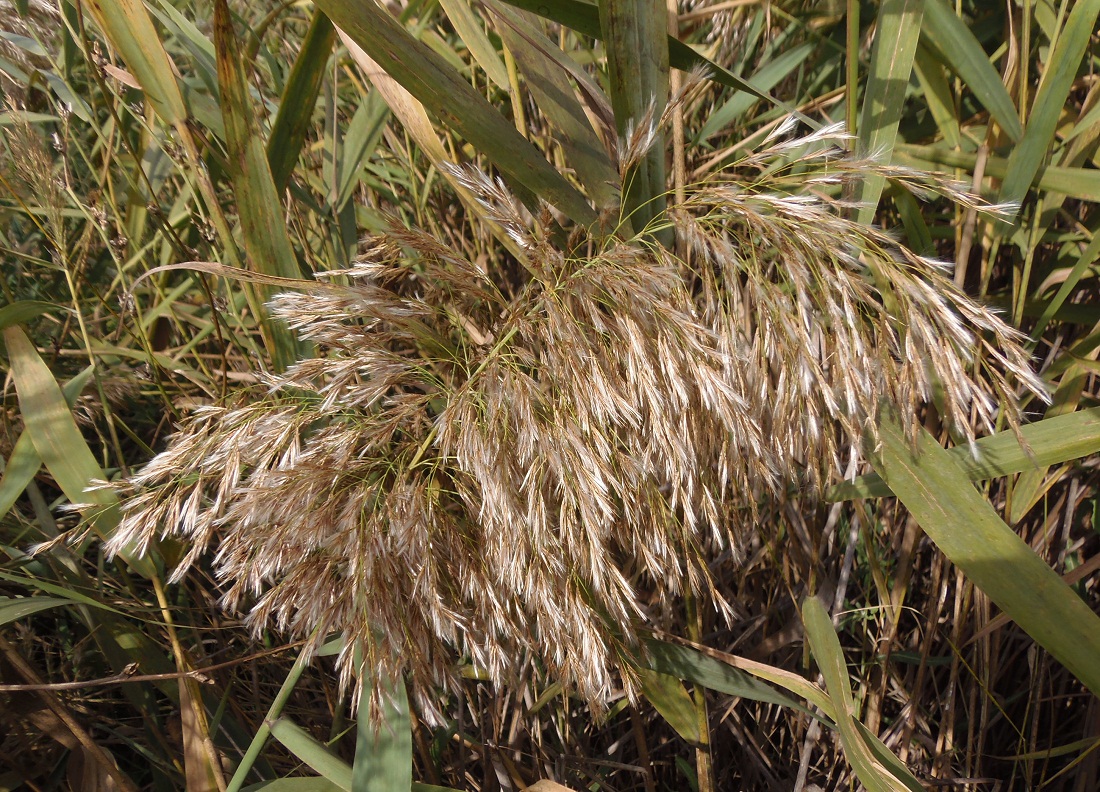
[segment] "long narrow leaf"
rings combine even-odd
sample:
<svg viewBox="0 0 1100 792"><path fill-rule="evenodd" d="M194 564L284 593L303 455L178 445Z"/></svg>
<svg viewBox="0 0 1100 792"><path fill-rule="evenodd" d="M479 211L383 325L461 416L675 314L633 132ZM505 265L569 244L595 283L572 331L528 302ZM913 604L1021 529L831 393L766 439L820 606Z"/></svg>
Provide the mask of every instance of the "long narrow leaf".
<svg viewBox="0 0 1100 792"><path fill-rule="evenodd" d="M160 117L169 124L180 124L186 119L186 109L171 64L144 4L139 0L88 0L86 4L98 24L112 44L121 54Z"/></svg>
<svg viewBox="0 0 1100 792"><path fill-rule="evenodd" d="M246 253L252 268L258 272L284 278L299 278L301 274L283 216L282 207L264 148L255 111L251 104L230 12L226 0L217 0L215 4L214 27L218 66L218 74L230 167ZM291 332L281 323L268 321L273 357L277 368L285 369L303 354Z"/></svg>
<svg viewBox="0 0 1100 792"><path fill-rule="evenodd" d="M455 29L477 63L497 87L505 91L511 90L506 67L479 23L469 5L469 0L439 0L441 5Z"/></svg>
<svg viewBox="0 0 1100 792"><path fill-rule="evenodd" d="M1080 0L1075 3L1064 25L1048 62L1023 135L1009 157L1007 173L1001 187L1000 198L1001 202L1020 203L1046 159L1062 110L1065 106L1090 39L1095 31L1097 18L1100 13L1100 0Z"/></svg>
<svg viewBox="0 0 1100 792"><path fill-rule="evenodd" d="M891 161L907 88L912 71L923 13L923 0L883 0L877 18L877 28L863 104L859 122L859 142L862 152ZM885 181L882 176L872 175L862 180L855 196L861 205L857 215L860 222L869 223L873 220Z"/></svg>
<svg viewBox="0 0 1100 792"><path fill-rule="evenodd" d="M0 517L5 516L33 479L42 465L42 461L28 432L24 432L17 440L5 465L0 480ZM62 393L68 407L72 406L94 373L93 368L90 366L62 386Z"/></svg>
<svg viewBox="0 0 1100 792"><path fill-rule="evenodd" d="M61 598L37 596L39 597L16 598L0 597L0 626L22 619L45 610L61 606L78 604L72 600Z"/></svg>
<svg viewBox="0 0 1100 792"><path fill-rule="evenodd" d="M917 436L915 454L900 426L886 421L880 429L880 445L874 463L881 476L947 558L1012 619L1095 694L1100 695L1100 618L1026 543L1003 522L991 506L968 481L963 468L925 431Z"/></svg>
<svg viewBox="0 0 1100 792"><path fill-rule="evenodd" d="M678 677L640 667L637 671L642 693L669 725L676 731L678 735L690 744L697 745L701 743L701 735L699 719L694 702Z"/></svg>
<svg viewBox="0 0 1100 792"><path fill-rule="evenodd" d="M371 723L369 686L365 685L358 712L357 738L352 775L352 788L358 792L406 792L412 788L412 727L407 695L403 681L398 680L396 684L383 690L384 710L378 723Z"/></svg>
<svg viewBox="0 0 1100 792"><path fill-rule="evenodd" d="M87 512L93 526L101 538L106 538L117 525L119 519L118 499L113 491L101 489L85 491L92 481L105 479L104 474L76 425L65 398L48 368L20 327L7 327L3 334L21 412L26 428L43 463L67 497L74 504L89 504ZM125 551L121 555L134 570L147 577L155 575L155 569L150 559Z"/></svg>
<svg viewBox="0 0 1100 792"><path fill-rule="evenodd" d="M606 48L609 77L609 90L619 138L626 141L632 130L643 123L648 112L652 123L662 114L669 98L669 53L667 43L667 8L664 0L599 0L600 25ZM639 231L663 213L666 203L665 150L661 131L654 126L655 135L649 150L638 154L634 165L624 177L623 208L634 228Z"/></svg>
<svg viewBox="0 0 1100 792"><path fill-rule="evenodd" d="M352 769L348 764L337 757L304 730L285 717L276 720L270 724L270 733L277 740L292 754L344 792L352 792Z"/></svg>
<svg viewBox="0 0 1100 792"><path fill-rule="evenodd" d="M1013 141L1018 141L1023 133L1017 110L1002 81L972 31L944 0L924 0L923 35L942 57L942 61L957 74L975 96L988 110Z"/></svg>
<svg viewBox="0 0 1100 792"><path fill-rule="evenodd" d="M706 69L711 79L718 83L737 90L746 92L798 118L812 128L819 128L820 124L797 110L788 104L777 99L750 81L737 76L670 35L667 40L670 66L685 71L701 67ZM581 0L501 0L508 4L533 13L560 24L586 36L599 39L602 35L597 5Z"/></svg>
<svg viewBox="0 0 1100 792"><path fill-rule="evenodd" d="M570 86L568 77L580 73L579 67L565 65L568 56L516 11L497 3L489 3L489 7L500 21L498 28L504 43L508 47L542 111L555 129L569 162L589 194L600 208L609 208L618 202L618 173Z"/></svg>
<svg viewBox="0 0 1100 792"><path fill-rule="evenodd" d="M1100 195L1100 170L1088 168L1050 165L1040 168L1034 183L1040 190L1056 192L1084 200L1093 201ZM935 170L934 165L938 164L965 169L973 172L976 162L976 154L963 151L953 151L937 146L898 144L895 155L895 162ZM1011 158L991 156L986 159L985 168L986 175L996 178L1006 178L1012 166Z"/></svg>
<svg viewBox="0 0 1100 792"><path fill-rule="evenodd" d="M534 147L520 136L514 127L437 54L412 36L391 15L372 0L319 0L318 4L342 30L350 36L382 70L400 84L435 116L487 156L504 172L582 225L590 225L597 220L596 214L579 191L572 187Z"/></svg>
<svg viewBox="0 0 1100 792"><path fill-rule="evenodd" d="M841 646L828 614L818 600L811 597L803 604L803 619L807 638L830 695L836 704L837 725L844 753L860 781L872 792L894 792L910 788L900 782L888 768L878 760L856 725L855 706Z"/></svg>
<svg viewBox="0 0 1100 792"><path fill-rule="evenodd" d="M944 452L961 475L971 481L985 480L1061 463L1100 452L1100 408L1092 408L1071 414L1048 419L1023 427L1021 434L1030 449L1030 453L1023 448L1013 432L1007 431L978 440L976 446L977 454L976 458L967 447L957 447ZM826 495L827 500L835 502L857 498L887 497L893 492L879 474L870 474L833 487Z"/></svg>
<svg viewBox="0 0 1100 792"><path fill-rule="evenodd" d="M268 160L276 193L284 189L300 155L322 85L326 68L336 37L335 28L322 11L316 9L286 84L266 147Z"/></svg>

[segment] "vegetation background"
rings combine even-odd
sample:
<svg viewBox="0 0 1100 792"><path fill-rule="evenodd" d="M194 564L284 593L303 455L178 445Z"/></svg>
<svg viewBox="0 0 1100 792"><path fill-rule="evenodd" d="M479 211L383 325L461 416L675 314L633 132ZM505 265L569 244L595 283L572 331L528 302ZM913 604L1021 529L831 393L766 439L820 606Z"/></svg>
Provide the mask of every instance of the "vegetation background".
<svg viewBox="0 0 1100 792"><path fill-rule="evenodd" d="M0 0L0 85L5 97L0 193L5 384L0 491L0 789L357 789L1042 789L1087 792L1100 788L1100 650L1095 453L1100 450L1095 374L1100 335L1097 289L1100 105L1096 0L962 0L642 2L411 0L401 4L323 0L265 5L187 0ZM1053 401L1024 403L1029 423L953 449L933 403L917 405L924 428L915 437L884 420L863 476L812 495L760 499L757 530L707 567L735 617L725 622L682 585L638 661L634 699L617 690L598 712L529 657L517 658L510 685L490 685L482 668L456 657L458 684L440 698L437 725L397 685L357 722L333 665L343 646L337 634L313 658L280 630L250 630L218 603L226 585L204 558L179 582L168 582L188 546L169 537L148 557L103 552L121 517L116 492L86 485L139 472L190 408L221 403L313 352L263 307L273 294L356 262L364 235L416 227L457 255L495 272L517 272L516 242L459 162L502 176L527 207L550 204L549 235L629 220L653 244L676 245L662 208L746 161L792 113L805 133L843 121L856 157L875 156L831 205L853 222L887 228L915 251L955 263L953 284L991 305L1019 330ZM998 217L931 194L915 199L908 167L939 170L1009 212ZM647 116L664 119L646 146L630 146Z"/></svg>

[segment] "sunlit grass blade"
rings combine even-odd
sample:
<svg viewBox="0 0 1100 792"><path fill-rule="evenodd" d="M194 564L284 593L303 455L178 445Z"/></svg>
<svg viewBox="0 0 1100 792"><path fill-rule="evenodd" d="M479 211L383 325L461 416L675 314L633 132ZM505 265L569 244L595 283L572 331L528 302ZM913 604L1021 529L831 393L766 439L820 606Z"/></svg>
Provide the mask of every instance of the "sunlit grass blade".
<svg viewBox="0 0 1100 792"><path fill-rule="evenodd" d="M334 26L321 10L315 10L305 37L286 83L266 147L268 161L276 193L280 193L285 188L301 152L326 73L326 68L336 37Z"/></svg>
<svg viewBox="0 0 1100 792"><path fill-rule="evenodd" d="M263 749L271 735L271 727L281 715L308 665L310 654L303 650L299 654L276 694L272 699L263 722L253 736L226 787L226 792L240 792L248 776L258 762ZM348 768L347 780L350 786L350 768ZM317 653L323 655L324 647Z"/></svg>
<svg viewBox="0 0 1100 792"><path fill-rule="evenodd" d="M879 9L873 46L858 131L860 149L866 154L891 161L920 33L920 26L923 13L923 0L884 0ZM874 218L886 180L878 174L865 177L860 183L855 197L861 204L857 216L860 222L869 224Z"/></svg>
<svg viewBox="0 0 1100 792"><path fill-rule="evenodd" d="M485 72L488 77L497 87L506 92L510 90L509 77L504 63L478 21L469 4L469 0L439 0L441 5L462 41L469 50L475 61Z"/></svg>
<svg viewBox="0 0 1100 792"><path fill-rule="evenodd" d="M1061 193L1081 200L1092 201L1100 194L1100 171L1091 168L1050 165L1041 169L1036 178L1035 185L1039 190ZM976 154L963 151L954 151L938 146L899 144L895 153L895 161L930 170L936 170L935 165L944 165L973 172L976 162ZM1012 158L990 156L985 159L985 172L987 176L1003 179L1007 177L1012 167Z"/></svg>
<svg viewBox="0 0 1100 792"><path fill-rule="evenodd" d="M1011 488L1006 518L1009 525L1016 525L1047 491L1051 482L1047 482L1049 466L1042 465L1023 470ZM1071 415L1077 410L1089 375L1087 369L1075 361L1062 376L1052 398L1043 422L1062 416ZM1089 356L1095 360L1096 355L1095 351Z"/></svg>
<svg viewBox="0 0 1100 792"><path fill-rule="evenodd" d="M918 45L914 60L914 71L923 89L925 102L940 131L946 145L954 149L961 146L961 132L951 88L946 75L940 63L923 45Z"/></svg>
<svg viewBox="0 0 1100 792"><path fill-rule="evenodd" d="M698 745L701 741L701 732L694 702L678 677L668 674L641 668L637 672L642 693L669 725L686 741L692 745Z"/></svg>
<svg viewBox="0 0 1100 792"><path fill-rule="evenodd" d="M43 314L64 310L61 306L48 302L32 300L22 300L0 307L0 330L15 325L23 324Z"/></svg>
<svg viewBox="0 0 1100 792"><path fill-rule="evenodd" d="M29 433L25 432L19 436L5 465L0 480L0 517L5 516L33 479L43 464ZM63 385L61 390L67 405L71 407L91 378L94 369L89 367Z"/></svg>
<svg viewBox="0 0 1100 792"><path fill-rule="evenodd" d="M1033 469L1037 466L1050 466L1100 452L1100 407L1044 420L1021 428L1021 434L1029 447L1030 455L1020 444L1014 432L1006 431L977 440L978 456L976 460L968 447L960 446L944 452L961 473L970 481L978 481L1010 475ZM834 502L858 498L888 497L892 491L876 472L835 486L826 493L827 500Z"/></svg>
<svg viewBox="0 0 1100 792"><path fill-rule="evenodd" d="M378 723L372 723L370 715L370 686L365 684L358 711L357 737L354 761L352 768L352 787L357 792L404 792L412 787L412 726L405 684L399 679L396 684L383 690L383 712Z"/></svg>
<svg viewBox="0 0 1100 792"><path fill-rule="evenodd" d="M663 213L665 206L666 181L664 136L656 125L669 99L669 55L667 43L667 7L663 0L598 0L600 23L606 50L610 96L621 146L630 148L631 138L643 134L648 144L646 150L631 154L632 164L624 175L623 209L633 227L640 231ZM649 137L643 127L648 122L654 135Z"/></svg>
<svg viewBox="0 0 1100 792"><path fill-rule="evenodd" d="M757 86L753 81L744 79L729 71L678 39L668 36L667 43L670 66L685 71L701 67L706 69L711 79L718 83L752 95L798 118L815 130L820 124ZM583 0L500 0L510 5L531 12L569 28L585 36L601 39L602 33L597 5Z"/></svg>
<svg viewBox="0 0 1100 792"><path fill-rule="evenodd" d="M119 518L117 495L112 491L100 489L85 491L91 481L105 479L104 473L77 427L65 398L49 369L20 327L8 327L2 331L24 423L42 462L70 501L75 504L91 504L87 509L87 515L99 536L105 539L117 525ZM155 567L149 559L124 551L121 556L136 571L147 578L155 575Z"/></svg>
<svg viewBox="0 0 1100 792"><path fill-rule="evenodd" d="M283 278L300 278L301 274L283 215L282 203L276 190L262 141L255 110L251 104L230 12L224 0L215 3L215 39L222 110L225 126L230 170L246 253L253 270ZM288 328L277 322L267 321L272 357L277 369L283 370L305 354Z"/></svg>
<svg viewBox="0 0 1100 792"><path fill-rule="evenodd" d="M555 129L570 165L598 207L607 208L617 204L619 196L619 176L607 152L588 119L569 82L569 76L580 70L569 71L560 63L569 57L558 49L555 53L556 45L517 12L499 3L489 5L499 22L498 30L505 44L509 49L542 111Z"/></svg>
<svg viewBox="0 0 1100 792"><path fill-rule="evenodd" d="M823 605L811 596L803 603L803 618L807 641L824 679L826 687L836 707L836 723L845 755L859 779L870 792L893 792L923 788L910 776L906 781L912 781L915 787L903 782L876 757L857 725L856 711L843 652L831 620Z"/></svg>
<svg viewBox="0 0 1100 792"><path fill-rule="evenodd" d="M352 767L334 755L324 746L303 729L285 717L281 717L270 723L270 733L285 748L298 759L311 768L344 792L352 792L354 788L352 782Z"/></svg>
<svg viewBox="0 0 1100 792"><path fill-rule="evenodd" d="M965 470L925 431L917 436L915 454L908 439L897 425L887 422L880 429L880 444L873 462L884 480L946 557L1027 633L1095 694L1100 693L1100 618L999 516L968 480Z"/></svg>
<svg viewBox="0 0 1100 792"><path fill-rule="evenodd" d="M346 206L360 182L363 162L373 154L380 143L391 114L389 107L379 91L371 91L364 97L347 126L339 143L334 168L337 175L337 185L334 209L338 212Z"/></svg>
<svg viewBox="0 0 1100 792"><path fill-rule="evenodd" d="M340 792L341 788L324 777L316 776L314 777L296 777L279 779L263 782L244 788L243 792Z"/></svg>
<svg viewBox="0 0 1100 792"><path fill-rule="evenodd" d="M1043 78L1028 116L1027 124L1023 134L1009 156L1007 169L999 196L1001 202L1020 203L1046 160L1062 111L1066 104L1100 13L1100 0L1080 0L1072 5L1072 10L1066 19L1043 73Z"/></svg>
<svg viewBox="0 0 1100 792"><path fill-rule="evenodd" d="M768 58L760 68L753 75L753 84L763 91L767 91L784 80L790 78L817 48L816 42L803 42L802 44L777 52L773 58ZM696 136L698 140L705 140L739 119L760 100L758 96L744 91L738 91L710 115Z"/></svg>
<svg viewBox="0 0 1100 792"><path fill-rule="evenodd" d="M1017 110L1002 81L979 42L966 24L944 0L924 0L923 32L927 42L934 46L941 62L951 69L990 113L1013 141L1019 140L1023 133Z"/></svg>
<svg viewBox="0 0 1100 792"><path fill-rule="evenodd" d="M778 691L756 677L755 670L742 669L690 647L659 640L649 640L645 646L652 661L654 670L726 694L750 700L776 704L809 713L799 702ZM825 702L822 692L810 683L791 674L789 679L782 677L789 686L788 690L818 705ZM765 664L743 661L752 669L766 669ZM774 684L785 684L770 678ZM785 675L790 672L779 672Z"/></svg>
<svg viewBox="0 0 1100 792"><path fill-rule="evenodd" d="M387 105L431 162L437 167L469 209L484 220L498 241L516 256L522 255L515 242L498 224L490 221L486 218L479 202L445 165L450 161L450 157L440 140L422 104L380 68L358 44L340 29L339 36L364 75L370 80Z"/></svg>
<svg viewBox="0 0 1100 792"><path fill-rule="evenodd" d="M582 225L595 223L596 214L580 192L570 185L542 155L518 133L512 124L482 98L467 82L437 54L415 38L386 11L373 2L357 3L346 0L321 0L318 4L342 30L348 34L386 73L400 84L430 112L489 158L504 172Z"/></svg>
<svg viewBox="0 0 1100 792"><path fill-rule="evenodd" d="M142 0L90 0L86 5L110 41L119 51L160 117L170 124L179 124L186 120L186 108L170 62Z"/></svg>

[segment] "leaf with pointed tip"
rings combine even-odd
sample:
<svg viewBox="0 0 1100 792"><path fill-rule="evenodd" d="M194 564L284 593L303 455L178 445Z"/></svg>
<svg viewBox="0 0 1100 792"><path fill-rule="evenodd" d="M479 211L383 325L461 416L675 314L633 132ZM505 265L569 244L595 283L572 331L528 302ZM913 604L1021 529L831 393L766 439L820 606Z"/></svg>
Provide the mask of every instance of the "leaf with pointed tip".
<svg viewBox="0 0 1100 792"><path fill-rule="evenodd" d="M102 31L122 56L130 71L136 78L158 114L167 123L173 125L186 121L186 108L170 61L147 10L141 0L87 0L87 6Z"/></svg>
<svg viewBox="0 0 1100 792"><path fill-rule="evenodd" d="M1050 466L1100 452L1100 407L1040 421L1020 428L1021 434L1030 449L1030 455L1020 444L1014 432L1006 431L978 440L976 444L977 457L973 455L968 447L957 447L944 452L965 478L971 481L978 481L1010 475L1033 469L1037 466ZM894 494L878 474L869 474L833 487L825 494L828 501L835 502L857 498L887 497Z"/></svg>
<svg viewBox="0 0 1100 792"><path fill-rule="evenodd" d="M922 21L922 32L924 39L941 56L939 60L951 69L990 113L1013 141L1018 141L1023 133L1017 110L1000 77L976 37L966 24L944 0L924 0L924 15Z"/></svg>
<svg viewBox="0 0 1100 792"><path fill-rule="evenodd" d="M1100 696L1100 619L1071 587L1040 558L1000 517L969 481L962 466L924 430L917 435L915 448L898 424L885 420L879 430L879 445L872 457L876 470L940 550L964 575L1092 692Z"/></svg>
<svg viewBox="0 0 1100 792"><path fill-rule="evenodd" d="M120 518L118 499L113 491L104 489L86 490L91 482L105 479L104 474L77 426L65 398L51 372L21 328L16 326L4 329L3 334L21 413L28 433L43 463L71 503L87 505L86 512L98 535L105 540L116 527ZM120 555L139 574L151 578L155 573L155 568L150 560L124 550Z"/></svg>
<svg viewBox="0 0 1100 792"><path fill-rule="evenodd" d="M1062 111L1065 106L1100 15L1100 0L1077 0L1066 19L1046 67L1023 134L1009 156L1007 173L1002 184L999 197L1002 202L1020 203L1046 160Z"/></svg>
<svg viewBox="0 0 1100 792"><path fill-rule="evenodd" d="M876 31L858 131L861 152L891 162L907 88L913 68L923 11L923 0L883 0L876 21ZM872 174L862 179L856 192L856 199L860 204L857 216L861 223L869 224L873 221L885 182L884 176Z"/></svg>
<svg viewBox="0 0 1100 792"><path fill-rule="evenodd" d="M281 192L285 188L301 152L326 72L326 68L336 37L334 26L321 10L315 10L300 50L286 83L266 147L267 156L276 192Z"/></svg>
<svg viewBox="0 0 1100 792"><path fill-rule="evenodd" d="M242 68L238 42L226 0L216 0L214 8L214 33L222 111L224 119L229 170L233 185L245 248L251 266L256 272L287 279L299 278L301 274L283 215L282 203L277 192ZM304 345L299 345L294 335L283 323L269 320L267 324L275 364L280 369L287 368L308 352Z"/></svg>
<svg viewBox="0 0 1100 792"><path fill-rule="evenodd" d="M597 221L596 213L581 194L494 108L454 69L426 45L415 38L386 11L371 0L364 2L349 0L318 0L318 4L339 28L358 44L375 63L421 103L428 111L490 159L508 176L563 212L575 222L587 226Z"/></svg>

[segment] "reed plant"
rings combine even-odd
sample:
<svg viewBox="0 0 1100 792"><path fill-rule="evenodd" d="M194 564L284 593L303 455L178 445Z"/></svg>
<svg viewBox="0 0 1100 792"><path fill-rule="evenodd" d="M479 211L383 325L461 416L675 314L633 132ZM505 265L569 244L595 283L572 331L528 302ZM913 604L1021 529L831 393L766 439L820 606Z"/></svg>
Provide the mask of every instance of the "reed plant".
<svg viewBox="0 0 1100 792"><path fill-rule="evenodd" d="M10 779L47 788L243 789L249 782L323 789L638 787L923 789L921 780L978 778L1083 790L1097 777L1089 716L1100 682L1094 584L1091 464L1100 435L1090 396L1095 320L1087 280L1093 260L1095 120L1090 73L1097 1L1009 12L906 0L828 5L601 3L445 0L394 7L334 0L275 10L105 1L19 8L5 41L26 56L5 58L5 300L0 315L13 394L0 502L5 512L0 633ZM274 659L251 675L237 661L267 643ZM993 47L998 24L1011 31L1015 61Z"/></svg>

